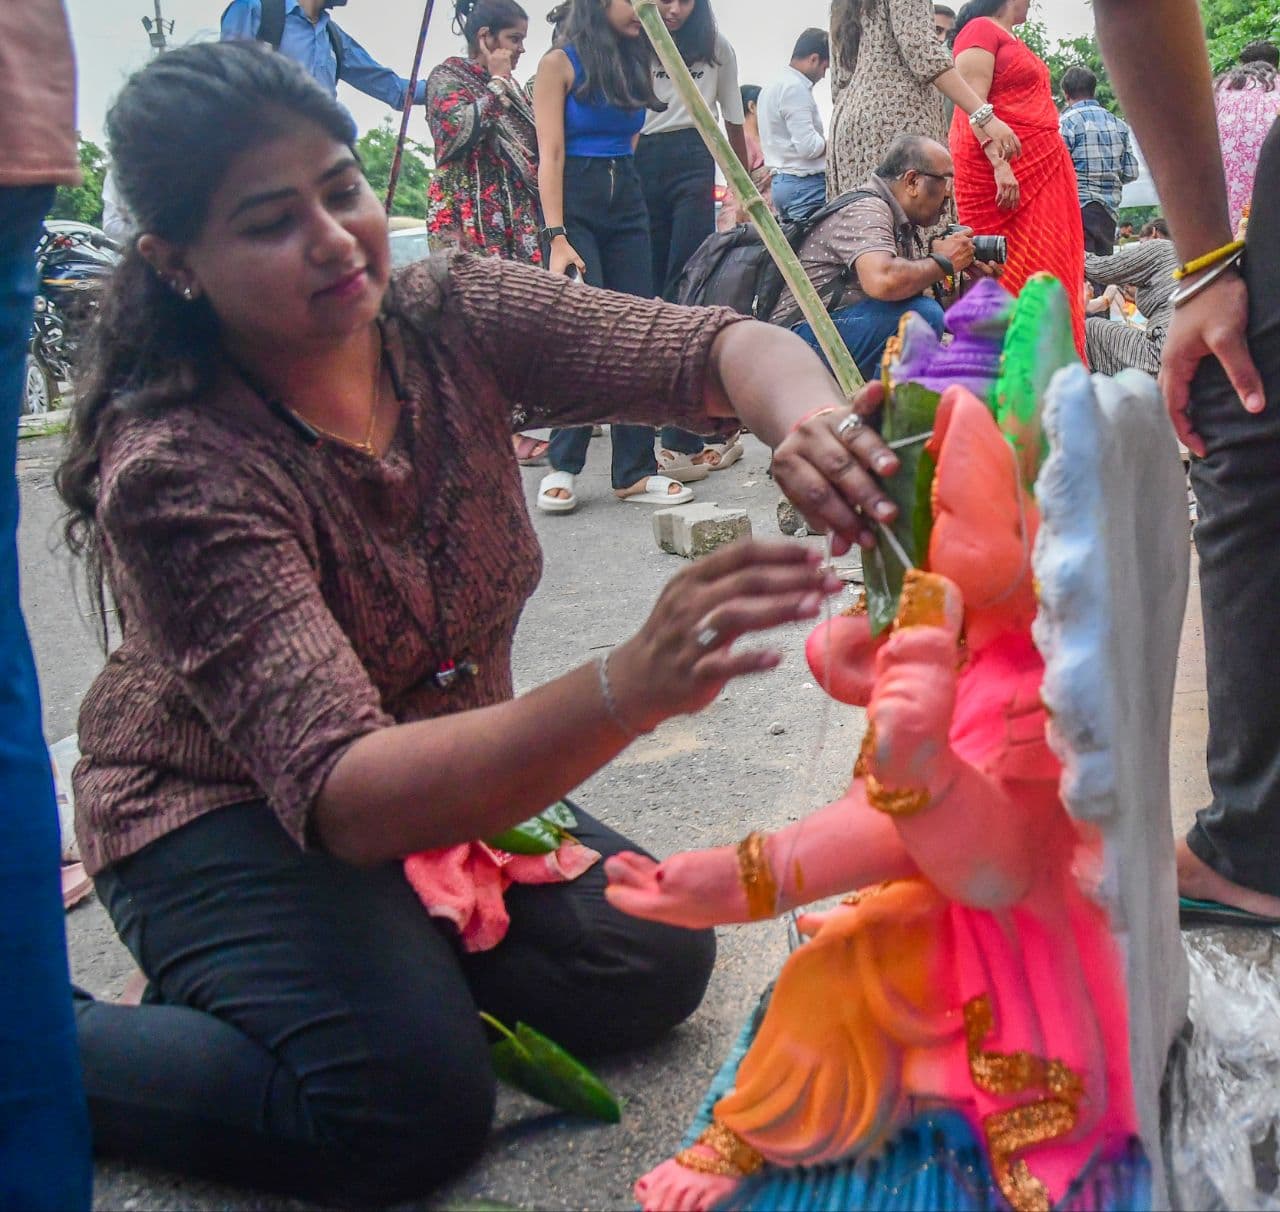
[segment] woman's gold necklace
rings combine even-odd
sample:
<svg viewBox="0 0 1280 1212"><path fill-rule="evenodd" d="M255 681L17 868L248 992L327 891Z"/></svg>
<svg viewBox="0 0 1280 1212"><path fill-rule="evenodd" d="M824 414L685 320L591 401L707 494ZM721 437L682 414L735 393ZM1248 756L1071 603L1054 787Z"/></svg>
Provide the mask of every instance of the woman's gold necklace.
<svg viewBox="0 0 1280 1212"><path fill-rule="evenodd" d="M327 429L304 417L291 407L290 412L318 435L369 456L375 456L377 452L373 440L380 403L384 352L381 329L375 328L378 345L378 351L374 363L372 389L372 399L368 423L365 435L362 441L358 442Z"/></svg>

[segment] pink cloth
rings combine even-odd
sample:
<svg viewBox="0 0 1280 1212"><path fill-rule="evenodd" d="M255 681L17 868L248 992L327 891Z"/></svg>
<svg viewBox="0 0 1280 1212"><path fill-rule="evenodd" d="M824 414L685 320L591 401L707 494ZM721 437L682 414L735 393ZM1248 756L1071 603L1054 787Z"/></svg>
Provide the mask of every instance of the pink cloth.
<svg viewBox="0 0 1280 1212"><path fill-rule="evenodd" d="M494 949L505 937L511 922L504 903L504 892L513 884L539 885L574 881L601 858L599 853L577 842L567 841L554 853L530 856L516 855L476 842L411 855L404 862L405 876L431 916L447 919L458 929L465 951L478 952Z"/></svg>
<svg viewBox="0 0 1280 1212"><path fill-rule="evenodd" d="M1250 203L1258 161L1263 143L1280 109L1280 90L1268 90L1251 81L1248 87L1237 89L1219 88L1215 95L1217 118L1227 186L1231 228L1235 232L1245 207Z"/></svg>

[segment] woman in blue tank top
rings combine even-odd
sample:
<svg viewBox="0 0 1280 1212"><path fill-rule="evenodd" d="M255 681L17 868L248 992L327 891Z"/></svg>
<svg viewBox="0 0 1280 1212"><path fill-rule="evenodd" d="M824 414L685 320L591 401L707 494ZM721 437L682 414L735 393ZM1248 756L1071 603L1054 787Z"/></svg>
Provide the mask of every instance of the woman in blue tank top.
<svg viewBox="0 0 1280 1212"><path fill-rule="evenodd" d="M649 109L666 109L653 90L649 45L629 0L573 0L561 44L542 60L533 91L539 148L539 185L550 271L563 274L576 267L588 284L646 298L655 295L648 214L633 151ZM690 489L658 473L652 428L612 423L612 486L621 500L662 505L679 504L692 498ZM549 453L552 470L541 482L536 505L546 513L568 513L578 505L573 478L583 470L591 434L589 427L553 431Z"/></svg>

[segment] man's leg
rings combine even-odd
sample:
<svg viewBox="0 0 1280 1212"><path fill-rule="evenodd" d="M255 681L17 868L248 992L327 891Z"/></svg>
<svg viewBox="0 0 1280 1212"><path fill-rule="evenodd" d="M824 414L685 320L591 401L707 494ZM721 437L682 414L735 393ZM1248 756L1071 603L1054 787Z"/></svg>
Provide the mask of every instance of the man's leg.
<svg viewBox="0 0 1280 1212"><path fill-rule="evenodd" d="M17 433L35 285L34 247L53 192L49 187L0 190L0 975L0 1208L81 1209L89 1207L92 1178L89 1129L76 1047L60 885L60 839L49 756L44 741L36 672L20 606L17 555L18 489L15 471Z"/></svg>
<svg viewBox="0 0 1280 1212"><path fill-rule="evenodd" d="M863 377L869 381L879 376L881 358L888 341L897 331L903 315L910 311L918 314L929 323L940 338L944 330L944 312L935 299L923 295L900 301L890 302L870 299L833 313L833 319ZM815 348L819 347L810 325L805 321L793 330Z"/></svg>
<svg viewBox="0 0 1280 1212"><path fill-rule="evenodd" d="M1264 146L1255 183L1256 208L1248 229L1245 271L1250 296L1249 347L1263 379L1267 406L1260 416L1246 413L1216 361L1206 359L1193 382L1191 420L1207 444L1207 458L1192 462L1191 475L1198 505L1196 542L1204 620L1209 726L1207 761L1213 801L1198 817L1186 840L1192 854L1209 872L1180 856L1180 886L1184 894L1205 896L1262 912L1280 913L1280 903L1259 903L1249 891L1280 899L1280 730L1277 726L1276 688L1280 683L1280 645L1275 644L1275 614L1280 595L1280 367L1280 291L1274 271L1280 260L1280 222L1271 201L1280 187L1280 126L1274 126Z"/></svg>
<svg viewBox="0 0 1280 1212"><path fill-rule="evenodd" d="M1116 220L1102 204L1097 202L1089 202L1082 209L1082 223L1084 234L1086 252L1107 256L1114 254L1116 227Z"/></svg>

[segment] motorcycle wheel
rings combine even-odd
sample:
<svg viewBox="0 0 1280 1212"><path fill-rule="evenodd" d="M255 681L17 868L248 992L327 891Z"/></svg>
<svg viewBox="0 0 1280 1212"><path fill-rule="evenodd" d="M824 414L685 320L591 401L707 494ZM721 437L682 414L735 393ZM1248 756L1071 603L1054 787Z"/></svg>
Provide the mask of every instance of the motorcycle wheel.
<svg viewBox="0 0 1280 1212"><path fill-rule="evenodd" d="M48 413L53 406L55 395L51 377L37 358L28 355L27 359L23 411L23 415L42 415Z"/></svg>

